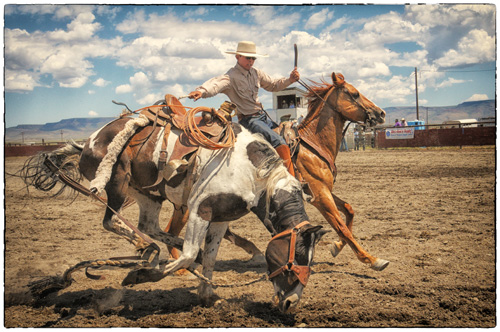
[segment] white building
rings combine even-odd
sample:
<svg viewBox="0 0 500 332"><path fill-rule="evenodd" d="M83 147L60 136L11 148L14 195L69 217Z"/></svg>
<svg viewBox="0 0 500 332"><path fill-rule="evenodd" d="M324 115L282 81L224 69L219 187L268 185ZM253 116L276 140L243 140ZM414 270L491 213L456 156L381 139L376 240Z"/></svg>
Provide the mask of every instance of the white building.
<svg viewBox="0 0 500 332"><path fill-rule="evenodd" d="M276 115L274 120L278 123L280 122L288 116L290 116L290 120L298 119L302 115L305 117L307 113L307 99L305 98L306 92L303 90L296 87L290 87L278 92L273 92L273 109L268 111L270 114L273 113Z"/></svg>

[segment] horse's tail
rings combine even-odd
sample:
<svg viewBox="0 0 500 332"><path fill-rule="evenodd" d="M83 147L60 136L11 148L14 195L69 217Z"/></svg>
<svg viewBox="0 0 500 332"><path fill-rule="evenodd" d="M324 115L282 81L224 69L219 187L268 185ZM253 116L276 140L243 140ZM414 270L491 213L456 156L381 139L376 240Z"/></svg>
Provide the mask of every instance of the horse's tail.
<svg viewBox="0 0 500 332"><path fill-rule="evenodd" d="M56 175L44 162L48 159L61 171L67 176L78 182L82 181L82 175L79 170L78 164L80 155L83 150L83 146L71 141L62 147L50 152L41 152L27 159L19 173L19 175L26 185L27 188L32 187L38 190L49 192L50 191L54 192L53 197L58 196L67 190L67 186L59 181ZM77 192L71 192L76 196Z"/></svg>
<svg viewBox="0 0 500 332"><path fill-rule="evenodd" d="M79 144L72 140L71 140L64 146L52 152L53 154L64 155L69 157L77 154L81 154L82 151L84 146Z"/></svg>

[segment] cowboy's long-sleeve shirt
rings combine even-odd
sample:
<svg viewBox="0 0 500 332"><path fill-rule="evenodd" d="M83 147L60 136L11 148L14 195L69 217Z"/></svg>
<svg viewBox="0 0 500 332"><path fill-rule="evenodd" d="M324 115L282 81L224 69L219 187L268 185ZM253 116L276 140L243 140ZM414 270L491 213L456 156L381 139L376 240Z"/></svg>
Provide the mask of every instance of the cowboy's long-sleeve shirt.
<svg viewBox="0 0 500 332"><path fill-rule="evenodd" d="M274 79L262 71L252 67L249 72L238 64L234 66L227 73L213 78L207 81L195 90L202 92L202 98L207 98L212 97L220 93L226 94L229 98L237 107L237 112L244 115L248 115L253 114L262 110L262 105L259 101L258 94L259 87L271 92L282 91L291 84L290 78L286 78Z"/></svg>

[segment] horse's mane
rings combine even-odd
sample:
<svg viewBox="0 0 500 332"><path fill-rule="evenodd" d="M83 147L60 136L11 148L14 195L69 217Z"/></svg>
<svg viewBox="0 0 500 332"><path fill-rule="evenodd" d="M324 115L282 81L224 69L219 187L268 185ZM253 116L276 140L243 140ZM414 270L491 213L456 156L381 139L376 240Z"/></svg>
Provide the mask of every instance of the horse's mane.
<svg viewBox="0 0 500 332"><path fill-rule="evenodd" d="M306 95L306 98L309 98L309 108L308 112L318 107L322 100L321 98L325 97L325 96L332 87L332 84L327 83L323 78L320 82L310 81L313 85Z"/></svg>
<svg viewBox="0 0 500 332"><path fill-rule="evenodd" d="M316 116L318 112L315 110L319 110L319 107L326 97L326 96L331 89L336 87L341 86L345 83L344 76L340 73L335 76L334 84L327 83L322 77L321 82L310 81L314 85L309 87L308 91L305 96L305 97L309 99L309 103L307 115L300 125L302 128L308 124Z"/></svg>

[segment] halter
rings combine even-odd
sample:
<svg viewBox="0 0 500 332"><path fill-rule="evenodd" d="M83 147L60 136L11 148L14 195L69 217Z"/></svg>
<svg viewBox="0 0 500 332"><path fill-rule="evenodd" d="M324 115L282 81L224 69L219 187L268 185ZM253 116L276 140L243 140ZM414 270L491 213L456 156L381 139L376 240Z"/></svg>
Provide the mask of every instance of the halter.
<svg viewBox="0 0 500 332"><path fill-rule="evenodd" d="M293 272L303 286L305 287L311 272L310 266L306 265L298 265L294 264L295 258L295 249L297 234L303 226L310 224L308 221L304 221L293 228L282 232L274 236L271 241L275 239L283 237L291 233L291 237L289 249L289 258L287 263L273 272L268 275L268 279L270 280L278 275L283 274L287 271Z"/></svg>

